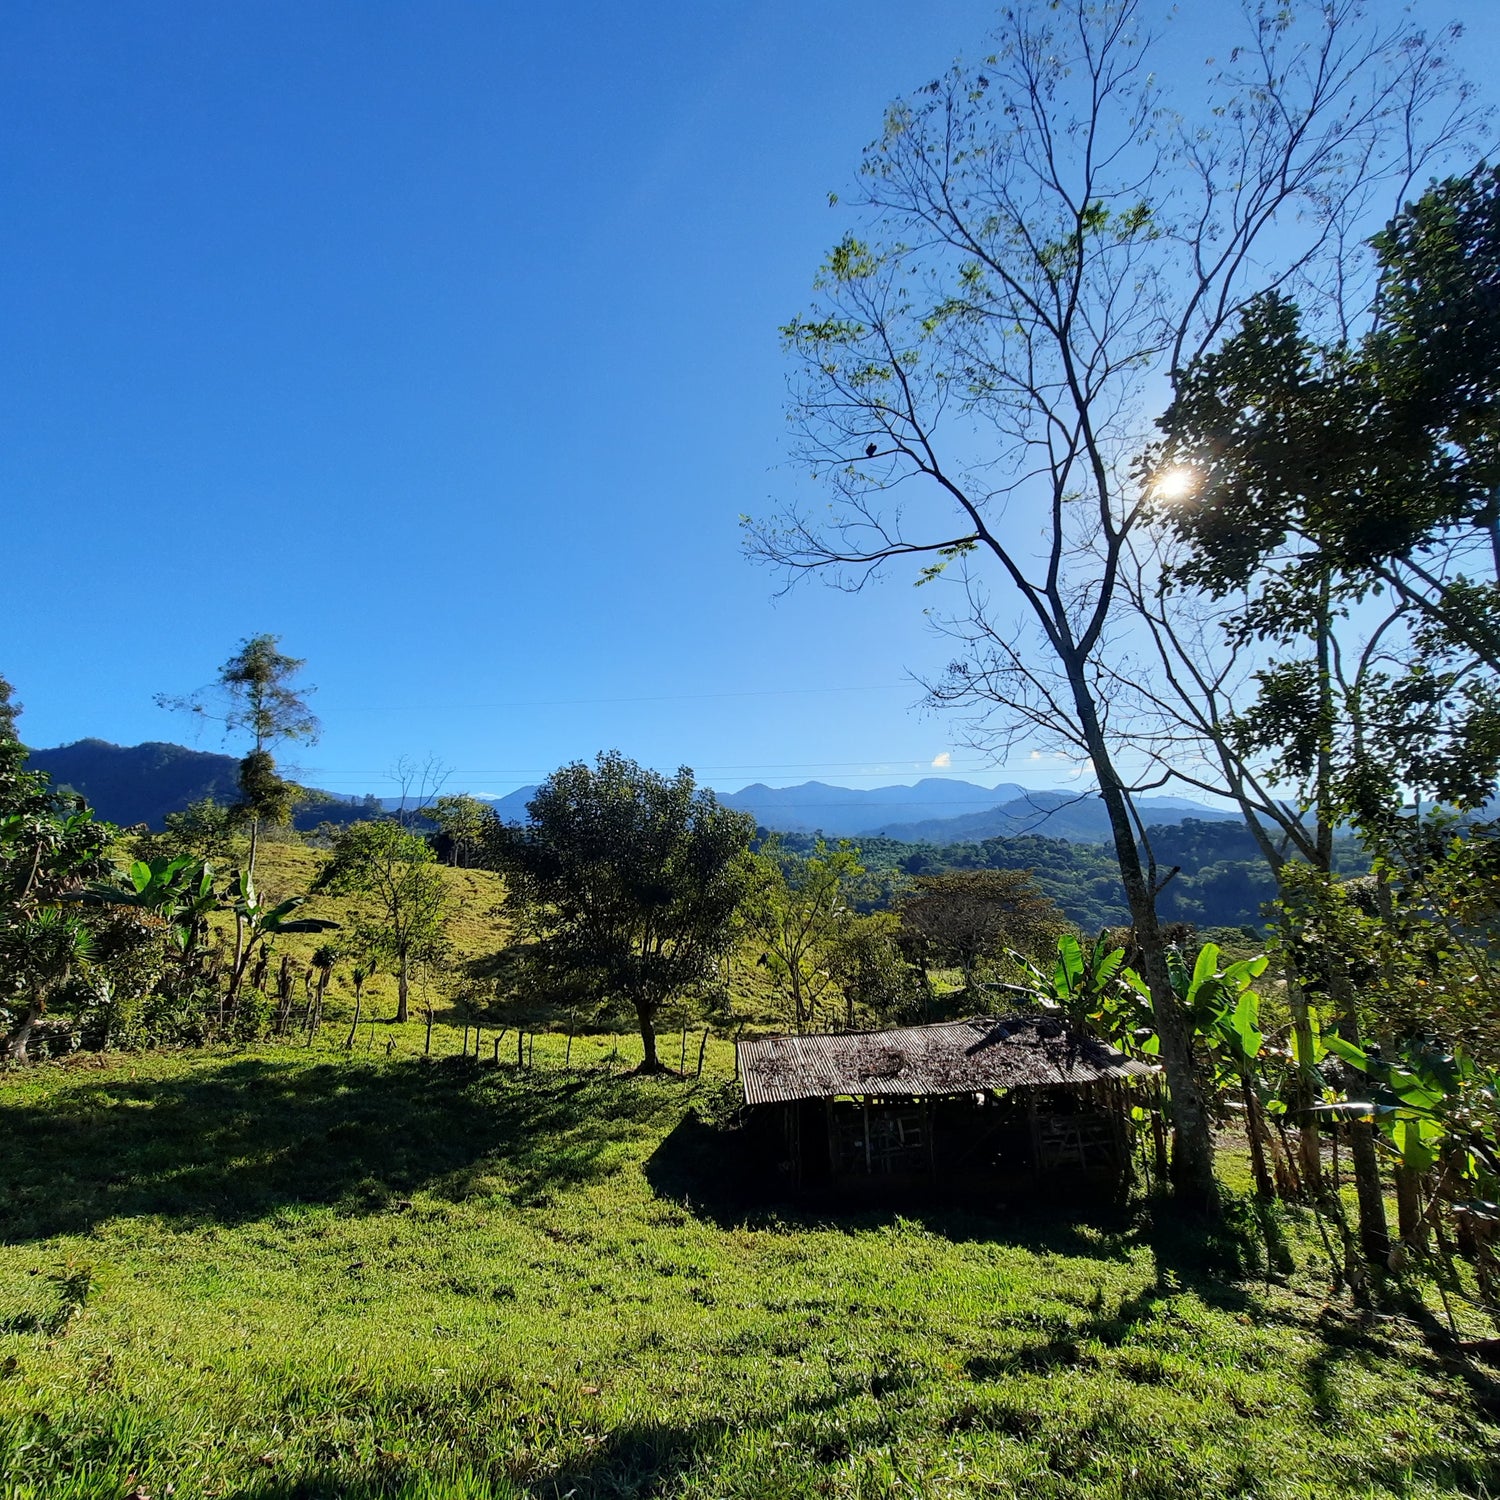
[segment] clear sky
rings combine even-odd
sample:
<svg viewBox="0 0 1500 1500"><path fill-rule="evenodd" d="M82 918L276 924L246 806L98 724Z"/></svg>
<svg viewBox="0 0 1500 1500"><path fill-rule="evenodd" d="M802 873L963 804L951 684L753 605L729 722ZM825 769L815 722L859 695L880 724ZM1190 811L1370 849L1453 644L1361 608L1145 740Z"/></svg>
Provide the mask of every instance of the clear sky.
<svg viewBox="0 0 1500 1500"><path fill-rule="evenodd" d="M667 768L687 762L714 785L816 778L862 785L915 778L952 747L944 720L918 711L909 673L944 660L906 577L853 598L811 585L773 602L774 579L741 557L737 516L769 510L790 485L778 325L804 305L818 260L849 221L826 198L847 185L886 103L982 45L993 7L973 0L652 0L644 5L506 0L236 0L220 4L8 0L0 19L0 669L18 689L27 741L191 739L192 727L153 706L152 694L203 685L244 635L271 630L308 663L325 735L297 759L304 778L339 791L374 791L397 756L436 754L454 769L453 785L497 794L606 747ZM1418 0L1417 10L1466 20L1473 71L1486 83L1500 52L1498 0ZM1064 779L1029 765L990 768L956 751L950 768L985 780Z"/></svg>

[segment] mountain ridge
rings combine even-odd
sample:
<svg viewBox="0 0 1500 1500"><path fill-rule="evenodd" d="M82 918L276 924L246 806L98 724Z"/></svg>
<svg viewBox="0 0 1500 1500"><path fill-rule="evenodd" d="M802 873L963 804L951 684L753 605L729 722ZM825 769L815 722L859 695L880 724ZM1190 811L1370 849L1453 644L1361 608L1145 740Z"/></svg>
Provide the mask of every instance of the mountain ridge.
<svg viewBox="0 0 1500 1500"><path fill-rule="evenodd" d="M759 825L773 831L840 838L885 837L908 842L949 843L1033 833L1095 844L1109 839L1108 821L1096 794L1052 789L1032 790L1011 782L989 787L950 778L926 777L916 783L857 789L813 780L785 788L756 783L718 796L722 805L752 813ZM227 803L237 797L238 758L158 741L123 747L95 737L30 752L31 764L84 795L104 819L126 826L141 823L160 828L164 816L204 797ZM305 828L325 820L343 821L395 806L398 798L345 796L307 787L308 799L297 809L296 826ZM1142 814L1153 823L1234 819L1233 813L1174 797L1141 797ZM481 798L507 821L524 821L526 804L538 788L529 785L497 797Z"/></svg>

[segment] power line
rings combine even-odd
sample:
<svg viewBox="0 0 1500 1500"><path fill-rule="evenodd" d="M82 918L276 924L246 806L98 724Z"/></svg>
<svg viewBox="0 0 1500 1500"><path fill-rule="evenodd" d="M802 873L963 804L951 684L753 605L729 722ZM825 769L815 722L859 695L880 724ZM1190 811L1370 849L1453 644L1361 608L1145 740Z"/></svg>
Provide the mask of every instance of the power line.
<svg viewBox="0 0 1500 1500"><path fill-rule="evenodd" d="M402 712L417 713L575 706L611 705L785 696L793 696L909 690L918 685L911 681L899 684L845 685L826 687L772 689L614 697L580 698L560 700L521 700L509 702L412 705L340 705L340 712Z"/></svg>

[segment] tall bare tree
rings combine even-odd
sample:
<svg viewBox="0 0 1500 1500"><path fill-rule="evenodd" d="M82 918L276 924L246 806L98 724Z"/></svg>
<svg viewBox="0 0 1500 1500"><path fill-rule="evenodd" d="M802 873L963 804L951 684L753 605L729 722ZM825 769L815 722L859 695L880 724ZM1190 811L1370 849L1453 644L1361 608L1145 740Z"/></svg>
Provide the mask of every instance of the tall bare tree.
<svg viewBox="0 0 1500 1500"><path fill-rule="evenodd" d="M1164 380L1215 343L1252 292L1284 285L1340 305L1346 250L1419 167L1419 144L1460 132L1467 107L1435 44L1404 15L1379 23L1358 0L1311 5L1250 4L1197 88L1158 47L1145 0L1031 0L1003 11L993 53L977 66L958 66L892 108L862 163L858 201L863 226L836 245L819 276L815 307L784 330L798 368L793 403L799 456L832 491L831 508L790 509L749 529L752 553L792 573L821 569L852 589L884 565L913 558L927 583L951 566L963 603L934 615L958 642L959 658L933 697L970 712L971 739L996 754L1025 739L1064 747L1090 770L1104 803L1150 989L1174 1106L1176 1185L1185 1198L1209 1204L1215 1195L1210 1128L1187 1019L1171 988L1156 903L1159 884L1131 797L1143 785L1128 747L1131 696L1120 693L1122 569L1151 490L1134 467ZM1176 108L1157 68L1167 64L1193 98Z"/></svg>

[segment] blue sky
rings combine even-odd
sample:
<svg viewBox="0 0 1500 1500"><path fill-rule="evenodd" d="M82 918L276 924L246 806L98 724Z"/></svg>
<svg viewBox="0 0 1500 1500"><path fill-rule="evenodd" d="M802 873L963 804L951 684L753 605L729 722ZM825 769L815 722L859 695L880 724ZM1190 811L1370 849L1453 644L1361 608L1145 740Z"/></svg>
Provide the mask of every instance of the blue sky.
<svg viewBox="0 0 1500 1500"><path fill-rule="evenodd" d="M952 747L944 720L912 710L920 694L907 676L944 660L906 577L852 598L810 585L773 602L774 580L741 557L737 516L767 510L790 489L779 324L804 305L818 260L849 221L826 204L848 182L888 100L981 46L993 7L964 0L520 5L462 0L127 5L11 1L0 14L0 469L5 563L0 665L25 703L27 741L187 739L193 731L151 701L205 683L243 635L271 630L308 663L325 736L297 759L306 779L342 791L376 790L397 756L438 754L461 786L498 793L608 746L660 766L694 765L707 782L911 780ZM1492 0L1420 0L1418 9L1469 23L1471 59L1497 56L1500 26ZM976 779L1062 779L1024 763ZM952 771L978 773L973 757L954 751Z"/></svg>

